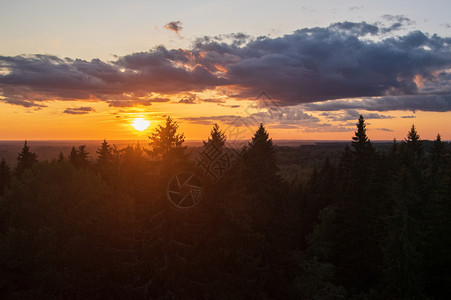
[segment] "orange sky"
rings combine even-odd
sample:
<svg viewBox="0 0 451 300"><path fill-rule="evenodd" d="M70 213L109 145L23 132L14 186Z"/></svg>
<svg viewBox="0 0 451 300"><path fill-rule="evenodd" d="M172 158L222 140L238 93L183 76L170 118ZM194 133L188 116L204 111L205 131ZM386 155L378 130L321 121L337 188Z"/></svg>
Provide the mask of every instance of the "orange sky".
<svg viewBox="0 0 451 300"><path fill-rule="evenodd" d="M11 0L0 13L0 25L7 29L0 33L0 140L143 140L169 115L177 122L188 140L206 139L214 122L219 124L230 140L238 127L245 132L239 139L250 139L260 123L265 125L274 140L351 140L359 114L365 116L369 137L373 140L403 140L413 123L423 139L433 140L439 132L444 140L451 140L451 45L449 24L436 23L449 17L444 10L428 5L413 11L415 19L401 14L387 15L385 11L360 7L342 11L343 19L337 20L335 14L325 14L331 4L323 5L310 2L325 13L318 14L298 7L298 0L285 7L273 2L273 10L258 6L259 14L251 4L246 5L252 13L234 12L236 24L223 15L224 24L233 25L228 32L211 32L219 18L214 14L205 14L212 6L222 13L227 6L213 1L206 6L194 2L175 8L162 0L160 8L153 7L148 1L142 1L142 9L118 1L92 8L57 6L45 0L38 4L30 4L24 12L22 6ZM149 120L150 127L142 132L130 126L138 118ZM144 24L129 25L138 18L132 13L152 12L155 19L142 17ZM436 17L434 27L429 27L432 22L420 21L418 13ZM283 27L262 33L257 30L270 23L274 26L284 23ZM277 7L284 10L278 20L261 16L273 16ZM113 16L129 11L125 19L103 15L106 10ZM302 19L294 12L302 12L311 19ZM251 22L253 30L249 33L242 33ZM48 49L42 41L50 41L53 46ZM37 10L47 17L40 20ZM363 17L356 18L356 9ZM145 28L152 28L145 36ZM177 9L177 15L168 14ZM149 21L158 20L158 25Z"/></svg>
<svg viewBox="0 0 451 300"><path fill-rule="evenodd" d="M220 117L217 121L223 130L227 131L239 124L249 133L242 136L250 139L259 122L265 123L273 139L338 140L348 140L352 137L357 119L346 121L330 121L321 116L319 112L306 112L313 117L317 117L320 121L309 123L295 122L296 126L283 128L266 115L259 118L249 119L249 113L258 112L265 112L265 109L246 109L253 101L229 101L241 107L231 108L220 106L216 103L183 104L167 102L163 103L154 103L150 106L138 106L130 108L113 108L103 103L98 103L74 101L55 101L48 103L48 107L36 110L7 104L0 102L0 139L5 140L101 140L105 138L109 140L141 140L146 138L155 126L160 125L168 114L179 123L181 132L185 133L186 139L191 140L199 140L206 139L215 120L194 120L188 118L197 118L201 116L231 116L225 123ZM437 133L441 134L443 140L451 140L451 128L449 121L451 117L451 113L423 112L388 111L383 113L394 118L387 119L367 119L368 136L373 140L382 140L403 139L413 123L423 139L434 139ZM61 112L68 107L79 107L89 106L94 108L94 112L83 114L65 114ZM149 128L142 132L133 128L131 124L135 118L143 118L151 122ZM233 121L234 116L241 116L237 124L230 125ZM415 116L415 118L401 118L406 115ZM249 126L244 126L240 120L245 120ZM323 128L321 124L327 124L331 126ZM366 111L359 111L365 115ZM341 128L338 132L335 128Z"/></svg>

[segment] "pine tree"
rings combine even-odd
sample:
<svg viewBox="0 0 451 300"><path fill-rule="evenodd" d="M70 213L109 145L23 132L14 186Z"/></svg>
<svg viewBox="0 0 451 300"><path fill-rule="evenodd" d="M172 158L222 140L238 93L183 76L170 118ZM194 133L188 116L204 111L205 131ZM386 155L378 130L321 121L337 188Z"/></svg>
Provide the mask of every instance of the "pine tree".
<svg viewBox="0 0 451 300"><path fill-rule="evenodd" d="M373 146L366 134L366 126L365 121L363 115L360 115L357 125L357 131L355 131L355 135L352 139L352 145L356 151L357 152L373 152L374 150Z"/></svg>
<svg viewBox="0 0 451 300"><path fill-rule="evenodd" d="M86 169L89 167L90 163L89 158L89 154L86 149L86 145L80 145L77 151L73 146L69 155L69 162L77 168Z"/></svg>
<svg viewBox="0 0 451 300"><path fill-rule="evenodd" d="M372 144L366 134L366 127L364 119L360 114L356 132L351 144L355 151L350 151L349 146L345 149L338 168L337 185L337 193L331 196L336 199L337 206L335 224L334 235L329 237L332 243L331 254L331 261L337 268L337 279L353 294L365 293L376 286L381 277L377 265L382 259L382 254L379 245L379 236L380 211L378 202L383 191L377 188L380 184L376 174L378 157ZM332 190L332 185L323 188Z"/></svg>
<svg viewBox="0 0 451 300"><path fill-rule="evenodd" d="M423 144L420 138L420 136L417 132L414 124L413 124L405 140L408 152L408 158L412 159L416 161L420 160L423 156L424 153Z"/></svg>
<svg viewBox="0 0 451 300"><path fill-rule="evenodd" d="M435 139L431 149L432 170L435 174L436 173L441 169L445 167L446 148L446 144L441 140L441 138L440 134L437 134L436 141Z"/></svg>
<svg viewBox="0 0 451 300"><path fill-rule="evenodd" d="M77 166L78 160L78 156L77 151L74 146L73 146L69 155L68 158L69 161L72 165Z"/></svg>
<svg viewBox="0 0 451 300"><path fill-rule="evenodd" d="M18 154L17 161L18 163L16 167L16 176L20 178L24 171L31 168L37 161L37 154L33 152L30 151L30 147L27 145L27 141L24 141L24 146L20 153Z"/></svg>
<svg viewBox="0 0 451 300"><path fill-rule="evenodd" d="M65 158L62 151L61 151L58 156L58 157L57 161L60 162L64 162L65 160Z"/></svg>
<svg viewBox="0 0 451 300"><path fill-rule="evenodd" d="M207 142L203 141L204 145L211 143L212 143L217 147L221 149L224 147L226 141L226 137L224 132L219 129L219 125L215 124L214 125L210 133L210 137L208 137L208 141Z"/></svg>
<svg viewBox="0 0 451 300"><path fill-rule="evenodd" d="M113 153L113 149L106 140L105 138L101 145L96 151L98 155L97 160L97 164L100 166L106 166L112 162L114 156Z"/></svg>
<svg viewBox="0 0 451 300"><path fill-rule="evenodd" d="M275 151L272 140L269 138L269 134L266 130L262 123L259 127L248 146L243 155L244 170L243 170L245 179L249 182L249 189L254 190L265 189L269 188L279 181L277 174L278 169L275 155Z"/></svg>
<svg viewBox="0 0 451 300"><path fill-rule="evenodd" d="M164 126L160 125L156 129L149 137L150 141L150 146L153 148L150 152L151 155L165 162L184 159L185 157L184 152L186 148L183 144L185 140L185 137L183 133L177 133L179 125L168 116L166 122Z"/></svg>
<svg viewBox="0 0 451 300"><path fill-rule="evenodd" d="M0 196L3 196L4 194L5 188L9 186L11 178L10 168L9 167L5 160L6 159L2 159L0 163Z"/></svg>
<svg viewBox="0 0 451 300"><path fill-rule="evenodd" d="M86 146L84 145L80 145L78 149L78 153L79 165L80 168L85 169L90 165L89 158L89 154L86 149Z"/></svg>

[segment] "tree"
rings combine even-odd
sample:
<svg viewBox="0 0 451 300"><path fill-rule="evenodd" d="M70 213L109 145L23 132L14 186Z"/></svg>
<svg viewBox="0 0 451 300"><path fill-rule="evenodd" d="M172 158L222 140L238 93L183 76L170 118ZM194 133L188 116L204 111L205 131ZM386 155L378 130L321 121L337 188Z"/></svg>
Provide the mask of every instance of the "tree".
<svg viewBox="0 0 451 300"><path fill-rule="evenodd" d="M6 159L2 159L0 163L0 196L3 196L4 194L5 188L9 186L11 178L10 169L8 165L5 160Z"/></svg>
<svg viewBox="0 0 451 300"><path fill-rule="evenodd" d="M18 155L17 160L18 163L16 167L16 175L20 178L24 171L31 168L37 161L37 154L33 152L30 151L30 147L27 145L27 141L24 141L24 146L21 151Z"/></svg>
<svg viewBox="0 0 451 300"><path fill-rule="evenodd" d="M215 124L214 125L210 133L210 137L208 137L208 141L207 142L203 141L204 145L209 144L207 143L212 143L219 148L223 148L225 144L226 140L226 137L224 132L219 129L219 125Z"/></svg>
<svg viewBox="0 0 451 300"><path fill-rule="evenodd" d="M62 151L61 151L58 156L57 161L60 162L65 162L66 159L65 158Z"/></svg>
<svg viewBox="0 0 451 300"><path fill-rule="evenodd" d="M423 144L420 138L420 136L417 132L414 124L412 124L411 129L408 133L408 134L405 140L407 146L408 158L412 159L416 161L422 158L424 153L423 146Z"/></svg>
<svg viewBox="0 0 451 300"><path fill-rule="evenodd" d="M355 131L355 135L352 139L352 145L357 152L373 152L374 150L373 146L366 134L366 126L365 121L363 115L360 115L357 125L357 131Z"/></svg>
<svg viewBox="0 0 451 300"><path fill-rule="evenodd" d="M105 138L101 145L96 151L98 155L97 160L97 164L100 166L105 166L111 163L113 159L114 155L113 154L113 147L110 146L108 142L107 142Z"/></svg>
<svg viewBox="0 0 451 300"><path fill-rule="evenodd" d="M278 178L277 173L278 169L275 154L274 146L263 124L261 124L252 138L252 140L249 144L243 155L243 164L244 162L243 170L244 176L248 181L250 185L248 186L253 190L266 189L274 185L279 180L275 180Z"/></svg>
<svg viewBox="0 0 451 300"><path fill-rule="evenodd" d="M432 169L434 173L438 172L440 168L444 168L445 166L446 149L446 145L441 139L440 133L439 135L438 133L435 141L434 139L434 142L432 146L431 151Z"/></svg>
<svg viewBox="0 0 451 300"><path fill-rule="evenodd" d="M177 133L178 126L177 122L173 121L169 115L164 126L160 125L156 128L155 132L149 136L151 149L149 153L156 158L166 162L171 161L184 159L185 157L184 152L186 148L183 144L185 140L185 137L183 133Z"/></svg>
<svg viewBox="0 0 451 300"><path fill-rule="evenodd" d="M89 167L90 163L89 158L88 160L89 154L86 149L86 145L80 145L77 151L73 146L69 155L69 162L77 168L86 169Z"/></svg>

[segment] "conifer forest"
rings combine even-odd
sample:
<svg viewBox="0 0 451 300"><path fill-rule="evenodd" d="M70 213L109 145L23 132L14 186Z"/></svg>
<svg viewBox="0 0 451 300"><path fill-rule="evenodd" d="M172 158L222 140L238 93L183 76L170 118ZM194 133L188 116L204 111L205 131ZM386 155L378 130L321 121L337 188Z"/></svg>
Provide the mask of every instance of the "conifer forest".
<svg viewBox="0 0 451 300"><path fill-rule="evenodd" d="M149 134L148 144L136 144L120 149L106 140L99 144L96 153L90 153L84 145L75 145L70 152L48 160L41 160L26 141L14 164L0 159L0 299L451 299L451 145L438 135L434 141L423 141L420 136L421 128L406 128L406 138L382 149L369 139L364 117L360 115L353 137L338 150L316 155L315 161L300 158L302 147L275 146L263 123L243 148L231 147L225 130L215 124L201 146L194 150L185 146L185 136L171 117ZM289 171L283 164L288 160L295 161L298 169Z"/></svg>

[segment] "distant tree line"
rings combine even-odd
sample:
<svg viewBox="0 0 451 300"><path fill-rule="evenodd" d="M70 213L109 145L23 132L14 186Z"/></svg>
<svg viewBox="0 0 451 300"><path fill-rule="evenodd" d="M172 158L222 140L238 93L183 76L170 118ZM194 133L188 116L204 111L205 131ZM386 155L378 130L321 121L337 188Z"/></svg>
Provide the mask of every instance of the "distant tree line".
<svg viewBox="0 0 451 300"><path fill-rule="evenodd" d="M248 144L240 149L234 149L236 155L233 164L229 159L225 133L216 124L203 146L203 152L223 160L207 170L200 168L198 158L190 156L176 122L169 118L149 136L150 150L138 144L119 149L105 141L97 148L95 160L91 160L85 146L73 147L68 157L61 154L53 161L39 161L26 142L12 170L3 159L0 163L0 294L1 299L43 298L76 299L377 299L447 299L451 293L451 153L438 134L429 151L425 151L423 143L413 125L404 141L394 141L388 151L377 151L366 133L365 119L360 115L355 135L338 157L324 157L320 166L294 180L284 180L278 167L277 150L262 123ZM168 201L168 182L177 174L191 172L202 179L204 198L195 206L185 210ZM206 172L214 170L222 173L220 179L212 180Z"/></svg>

